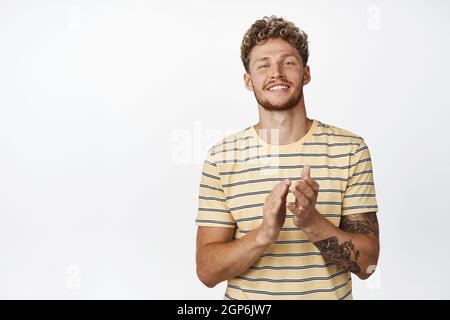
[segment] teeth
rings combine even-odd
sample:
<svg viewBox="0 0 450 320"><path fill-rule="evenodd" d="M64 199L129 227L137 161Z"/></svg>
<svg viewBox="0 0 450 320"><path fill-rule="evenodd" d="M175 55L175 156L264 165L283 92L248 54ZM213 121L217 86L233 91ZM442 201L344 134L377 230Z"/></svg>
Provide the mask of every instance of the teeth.
<svg viewBox="0 0 450 320"><path fill-rule="evenodd" d="M270 88L269 87L269 91L273 91L278 90L286 89L289 87L282 85L278 85L274 86Z"/></svg>

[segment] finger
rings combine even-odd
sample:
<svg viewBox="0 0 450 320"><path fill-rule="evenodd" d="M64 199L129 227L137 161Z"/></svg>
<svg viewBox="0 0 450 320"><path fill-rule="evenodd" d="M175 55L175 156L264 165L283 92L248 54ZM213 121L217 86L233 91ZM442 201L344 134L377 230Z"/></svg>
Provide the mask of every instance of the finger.
<svg viewBox="0 0 450 320"><path fill-rule="evenodd" d="M272 192L275 197L279 197L283 198L287 197L288 191L289 193L289 188L291 184L291 180L290 179L286 179L282 181L275 186Z"/></svg>
<svg viewBox="0 0 450 320"><path fill-rule="evenodd" d="M301 176L302 181L305 178L310 176L310 166L306 164L303 167L302 173Z"/></svg>
<svg viewBox="0 0 450 320"><path fill-rule="evenodd" d="M286 179L278 183L273 187L272 192L279 192L285 188L287 185L288 189L289 187L291 184L291 183L290 179Z"/></svg>
<svg viewBox="0 0 450 320"><path fill-rule="evenodd" d="M300 190L309 200L313 200L314 196L315 198L315 193L313 189L304 181L301 181L300 183L296 185L296 189Z"/></svg>
<svg viewBox="0 0 450 320"><path fill-rule="evenodd" d="M300 181L292 181L291 186L290 184L290 189L293 190L294 190L299 182Z"/></svg>
<svg viewBox="0 0 450 320"><path fill-rule="evenodd" d="M313 183L312 187L315 192L318 193L320 189L320 185L314 180L313 181L312 179Z"/></svg>
<svg viewBox="0 0 450 320"><path fill-rule="evenodd" d="M304 180L313 190L314 191L317 193L319 190L319 185L314 179L310 177L306 177Z"/></svg>
<svg viewBox="0 0 450 320"><path fill-rule="evenodd" d="M308 208L310 204L310 202L309 200L300 190L296 189L292 191L293 192L295 196L296 200L295 202L295 206L298 208L302 207L303 208Z"/></svg>

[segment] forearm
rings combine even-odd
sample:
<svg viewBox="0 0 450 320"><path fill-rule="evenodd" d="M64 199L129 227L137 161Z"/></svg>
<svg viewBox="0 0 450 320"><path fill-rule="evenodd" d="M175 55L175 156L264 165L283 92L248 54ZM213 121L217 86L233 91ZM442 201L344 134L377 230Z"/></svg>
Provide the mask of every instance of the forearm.
<svg viewBox="0 0 450 320"><path fill-rule="evenodd" d="M337 227L324 217L316 210L315 217L308 226L302 228L309 240L314 243L317 248L321 251L326 260L339 266L340 267L356 274L359 278L364 279L368 278L373 271L378 261L379 249L378 239L374 236L370 234L348 232Z"/></svg>
<svg viewBox="0 0 450 320"><path fill-rule="evenodd" d="M197 253L197 272L203 283L209 287L213 287L220 282L233 278L249 269L271 244L270 242L259 227L250 232L242 238L223 243L209 243L200 248Z"/></svg>

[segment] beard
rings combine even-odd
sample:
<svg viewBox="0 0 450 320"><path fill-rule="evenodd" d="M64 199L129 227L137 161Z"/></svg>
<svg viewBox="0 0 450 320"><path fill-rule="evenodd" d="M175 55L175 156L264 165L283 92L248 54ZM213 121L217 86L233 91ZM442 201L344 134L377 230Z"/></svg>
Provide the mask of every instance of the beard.
<svg viewBox="0 0 450 320"><path fill-rule="evenodd" d="M262 94L258 93L255 90L254 93L255 97L259 105L263 107L265 110L272 111L285 111L293 108L296 107L303 97L303 87L301 83L300 88L300 89L293 94L288 101L280 105L277 105L273 104L267 99L262 98Z"/></svg>

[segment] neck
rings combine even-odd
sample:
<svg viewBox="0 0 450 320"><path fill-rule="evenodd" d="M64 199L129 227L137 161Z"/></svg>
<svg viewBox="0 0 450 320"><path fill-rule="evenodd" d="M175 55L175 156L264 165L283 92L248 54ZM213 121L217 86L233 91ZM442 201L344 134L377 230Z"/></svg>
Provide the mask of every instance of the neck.
<svg viewBox="0 0 450 320"><path fill-rule="evenodd" d="M304 101L303 97L297 106L289 110L277 111L269 111L260 106L259 107L259 123L255 125L256 131L262 130L263 134L259 135L267 142L273 144L288 144L293 143L301 139L310 129L313 121L307 118Z"/></svg>

